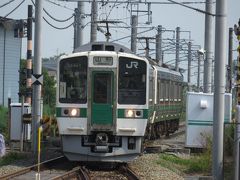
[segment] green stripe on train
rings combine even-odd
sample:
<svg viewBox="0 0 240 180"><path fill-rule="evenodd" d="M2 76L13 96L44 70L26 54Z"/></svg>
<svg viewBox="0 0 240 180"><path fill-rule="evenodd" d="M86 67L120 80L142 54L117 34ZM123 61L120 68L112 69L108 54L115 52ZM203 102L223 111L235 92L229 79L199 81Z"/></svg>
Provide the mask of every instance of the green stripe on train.
<svg viewBox="0 0 240 180"><path fill-rule="evenodd" d="M80 117L84 118L87 117L87 108L79 108L80 110ZM56 109L56 117L64 117L66 116L62 116L61 111L62 108L58 107Z"/></svg>
<svg viewBox="0 0 240 180"><path fill-rule="evenodd" d="M125 110L127 109L118 109L118 118L125 118ZM143 109L143 118L146 119L148 118L148 109Z"/></svg>

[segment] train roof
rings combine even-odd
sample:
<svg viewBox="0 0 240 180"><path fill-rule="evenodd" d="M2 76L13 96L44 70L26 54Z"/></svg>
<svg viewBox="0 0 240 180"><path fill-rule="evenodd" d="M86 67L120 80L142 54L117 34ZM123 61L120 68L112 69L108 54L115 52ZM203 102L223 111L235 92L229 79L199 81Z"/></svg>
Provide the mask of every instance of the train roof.
<svg viewBox="0 0 240 180"><path fill-rule="evenodd" d="M133 54L133 52L129 49L122 45L115 43L111 42L107 42L101 41L99 42L94 42L86 44L81 46L75 50L74 49L74 53L78 52L91 51L105 51L122 52L129 53Z"/></svg>

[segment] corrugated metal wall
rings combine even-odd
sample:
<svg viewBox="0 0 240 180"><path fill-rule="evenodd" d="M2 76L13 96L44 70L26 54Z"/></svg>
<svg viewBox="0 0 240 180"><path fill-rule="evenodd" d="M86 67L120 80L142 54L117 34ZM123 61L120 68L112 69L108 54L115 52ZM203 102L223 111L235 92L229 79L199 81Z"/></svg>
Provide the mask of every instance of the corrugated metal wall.
<svg viewBox="0 0 240 180"><path fill-rule="evenodd" d="M14 38L14 32L13 27L4 28L4 26L0 25L0 105L2 105L7 106L8 100L7 102L8 97L11 97L13 103L14 102L18 102L19 82L18 84L19 78L19 73L18 71L20 66L21 48L21 39L19 38Z"/></svg>

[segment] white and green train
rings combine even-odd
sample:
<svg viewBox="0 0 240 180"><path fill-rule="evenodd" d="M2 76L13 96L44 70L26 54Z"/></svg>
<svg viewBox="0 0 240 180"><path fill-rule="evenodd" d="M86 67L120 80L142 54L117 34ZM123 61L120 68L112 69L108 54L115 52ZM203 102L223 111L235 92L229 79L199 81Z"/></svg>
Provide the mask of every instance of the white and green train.
<svg viewBox="0 0 240 180"><path fill-rule="evenodd" d="M57 101L57 107L56 111L59 131L62 141L62 149L64 154L69 160L76 161L128 162L132 160L142 152L142 144L146 133L151 131L151 137L171 133L177 130L181 109L183 79L180 73L167 68L159 67L150 60L132 54L129 49L115 43L100 42L96 43L91 43L83 46L76 52L72 54L63 56L58 60Z"/></svg>

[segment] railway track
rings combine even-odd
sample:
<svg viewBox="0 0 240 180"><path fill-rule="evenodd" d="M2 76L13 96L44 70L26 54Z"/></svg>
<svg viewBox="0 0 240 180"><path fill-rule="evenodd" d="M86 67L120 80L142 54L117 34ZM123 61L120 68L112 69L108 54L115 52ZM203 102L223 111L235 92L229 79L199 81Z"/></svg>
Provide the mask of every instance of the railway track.
<svg viewBox="0 0 240 180"><path fill-rule="evenodd" d="M99 166L95 172L91 171L84 166L78 165L76 163L72 163L68 161L67 161L65 157L61 156L56 158L45 161L40 163L40 173L41 179L58 180L71 180L75 179L82 180L90 180L107 179L111 180L118 179L139 180L140 179L136 173L131 169L129 168L127 164L120 164L114 168L110 174L109 172L111 171L103 171L101 170L101 166ZM13 179L17 180L28 179L36 179L36 176L38 164L37 164L30 166L18 171L0 177L0 180L8 180ZM60 163L62 166L61 168L55 166L59 166ZM70 165L66 163L71 163Z"/></svg>
<svg viewBox="0 0 240 180"><path fill-rule="evenodd" d="M24 177L24 175L31 174L36 174L38 166L39 165L41 170L47 169L48 167L46 166L51 166L55 164L56 163L58 163L66 160L67 159L63 156L58 156L60 157L55 158L45 161L41 162L40 164L36 164L22 169L18 171L16 171L10 174L6 174L6 175L0 177L0 180L4 180L17 179L23 179ZM35 176L34 177L35 179Z"/></svg>
<svg viewBox="0 0 240 180"><path fill-rule="evenodd" d="M128 179L129 180L140 180L139 176L126 164L127 165L124 165L120 166L119 171L120 172L124 174Z"/></svg>
<svg viewBox="0 0 240 180"><path fill-rule="evenodd" d="M183 123L179 125L179 129L175 132L171 134L168 135L170 136L162 136L161 138L153 140L149 140L145 142L144 147L145 152L148 153L158 153L172 151L177 151L184 152L185 132L186 130L185 123Z"/></svg>
<svg viewBox="0 0 240 180"><path fill-rule="evenodd" d="M59 176L52 178L50 179L53 180L65 180L74 179L87 180L91 180L90 174L89 173L85 167L79 166L80 167L75 167L74 169L67 172Z"/></svg>

